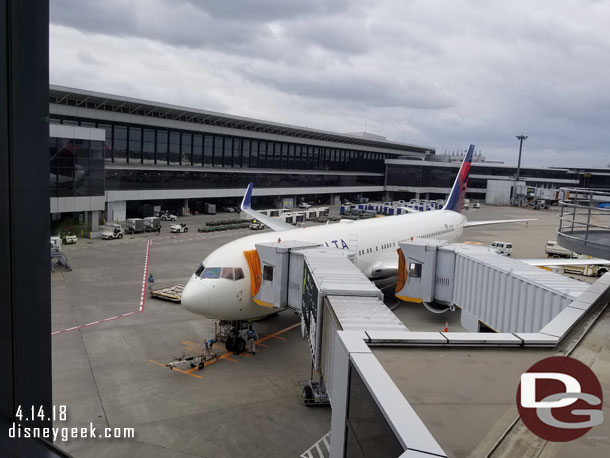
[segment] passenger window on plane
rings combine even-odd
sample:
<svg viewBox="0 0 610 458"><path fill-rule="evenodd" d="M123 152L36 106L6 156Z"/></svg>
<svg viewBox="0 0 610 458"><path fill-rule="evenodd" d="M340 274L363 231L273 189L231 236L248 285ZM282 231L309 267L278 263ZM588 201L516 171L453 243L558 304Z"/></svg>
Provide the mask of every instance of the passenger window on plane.
<svg viewBox="0 0 610 458"><path fill-rule="evenodd" d="M232 280L233 280L234 276L233 275L233 268L222 268L221 278Z"/></svg>
<svg viewBox="0 0 610 458"><path fill-rule="evenodd" d="M242 269L243 268L235 268L234 271L235 272L234 275L235 275L234 280L239 280L244 278L244 273Z"/></svg>
<svg viewBox="0 0 610 458"><path fill-rule="evenodd" d="M415 278L420 278L421 276L422 264L420 263L411 262L410 264L409 262L408 276Z"/></svg>
<svg viewBox="0 0 610 458"><path fill-rule="evenodd" d="M201 264L196 271L195 274L198 277L200 277L202 272L204 271L205 267L203 264Z"/></svg>
<svg viewBox="0 0 610 458"><path fill-rule="evenodd" d="M273 281L273 267L268 265L264 265L263 270L263 280L272 281Z"/></svg>
<svg viewBox="0 0 610 458"><path fill-rule="evenodd" d="M204 272L203 270L202 278L216 279L220 278L221 270L221 268L205 268Z"/></svg>

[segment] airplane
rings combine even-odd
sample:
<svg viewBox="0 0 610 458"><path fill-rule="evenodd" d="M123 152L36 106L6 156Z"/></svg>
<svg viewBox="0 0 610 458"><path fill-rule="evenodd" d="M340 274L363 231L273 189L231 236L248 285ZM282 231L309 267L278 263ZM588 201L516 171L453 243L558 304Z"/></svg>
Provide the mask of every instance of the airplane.
<svg viewBox="0 0 610 458"><path fill-rule="evenodd" d="M279 311L256 303L251 296L251 281L249 265L244 252L255 249L257 243L280 241L300 241L317 243L324 246L353 250L357 255L355 264L368 278L374 281L398 275L398 258L396 252L399 242L414 238L432 238L453 241L460 237L464 229L471 226L531 221L531 219L522 219L470 222L461 213L474 147L470 145L445 205L439 210L354 221L345 219L339 223L302 228L297 228L251 209L253 183L249 185L242 201L241 210L266 225L274 231L247 236L228 243L218 248L208 255L187 282L182 293L181 302L189 312L230 323L236 327L246 320L256 319L276 313Z"/></svg>

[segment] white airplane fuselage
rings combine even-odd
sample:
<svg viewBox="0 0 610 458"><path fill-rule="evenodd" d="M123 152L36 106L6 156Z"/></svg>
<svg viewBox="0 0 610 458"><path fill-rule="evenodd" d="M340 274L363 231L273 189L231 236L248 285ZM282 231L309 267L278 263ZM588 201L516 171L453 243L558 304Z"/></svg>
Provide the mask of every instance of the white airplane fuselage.
<svg viewBox="0 0 610 458"><path fill-rule="evenodd" d="M433 211L354 221L345 221L338 223L284 231L260 233L238 239L221 246L206 257L203 261L204 268L241 268L244 274L244 278L237 280L222 278L206 278L202 275L193 274L187 283L182 294L182 303L188 311L210 318L222 320L245 320L262 317L277 312L277 310L258 305L252 300L250 270L243 251L254 250L257 243L279 241L300 241L318 243L324 246L348 249L357 252L356 265L368 278L375 278L374 272L384 264L390 264L397 260L398 242L415 237L433 238L454 241L462 234L466 218L459 213L448 210Z"/></svg>

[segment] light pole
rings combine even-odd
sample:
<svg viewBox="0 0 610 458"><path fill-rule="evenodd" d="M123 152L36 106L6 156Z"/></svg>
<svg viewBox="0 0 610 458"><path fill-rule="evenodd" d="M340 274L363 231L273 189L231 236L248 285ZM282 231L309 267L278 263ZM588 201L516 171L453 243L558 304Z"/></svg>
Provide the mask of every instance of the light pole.
<svg viewBox="0 0 610 458"><path fill-rule="evenodd" d="M513 204L516 204L518 198L517 197L517 184L519 179L520 173L520 169L522 150L523 141L528 138L528 137L524 135L520 135L516 137L520 142L518 162L516 175L515 178L515 182L513 198Z"/></svg>
<svg viewBox="0 0 610 458"><path fill-rule="evenodd" d="M516 175L516 182L519 180L520 172L521 157L522 153L522 149L523 141L527 139L529 137L524 135L520 135L515 137L520 141L519 152L518 163Z"/></svg>

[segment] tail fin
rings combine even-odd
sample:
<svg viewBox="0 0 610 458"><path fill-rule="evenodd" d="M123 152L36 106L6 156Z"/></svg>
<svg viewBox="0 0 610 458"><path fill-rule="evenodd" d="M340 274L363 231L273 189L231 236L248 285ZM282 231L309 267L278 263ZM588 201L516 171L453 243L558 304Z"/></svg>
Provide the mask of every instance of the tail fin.
<svg viewBox="0 0 610 458"><path fill-rule="evenodd" d="M457 176L450 193L448 199L443 208L443 210L451 210L460 213L462 208L464 198L467 186L467 182L471 166L472 158L475 146L471 144L465 156Z"/></svg>

